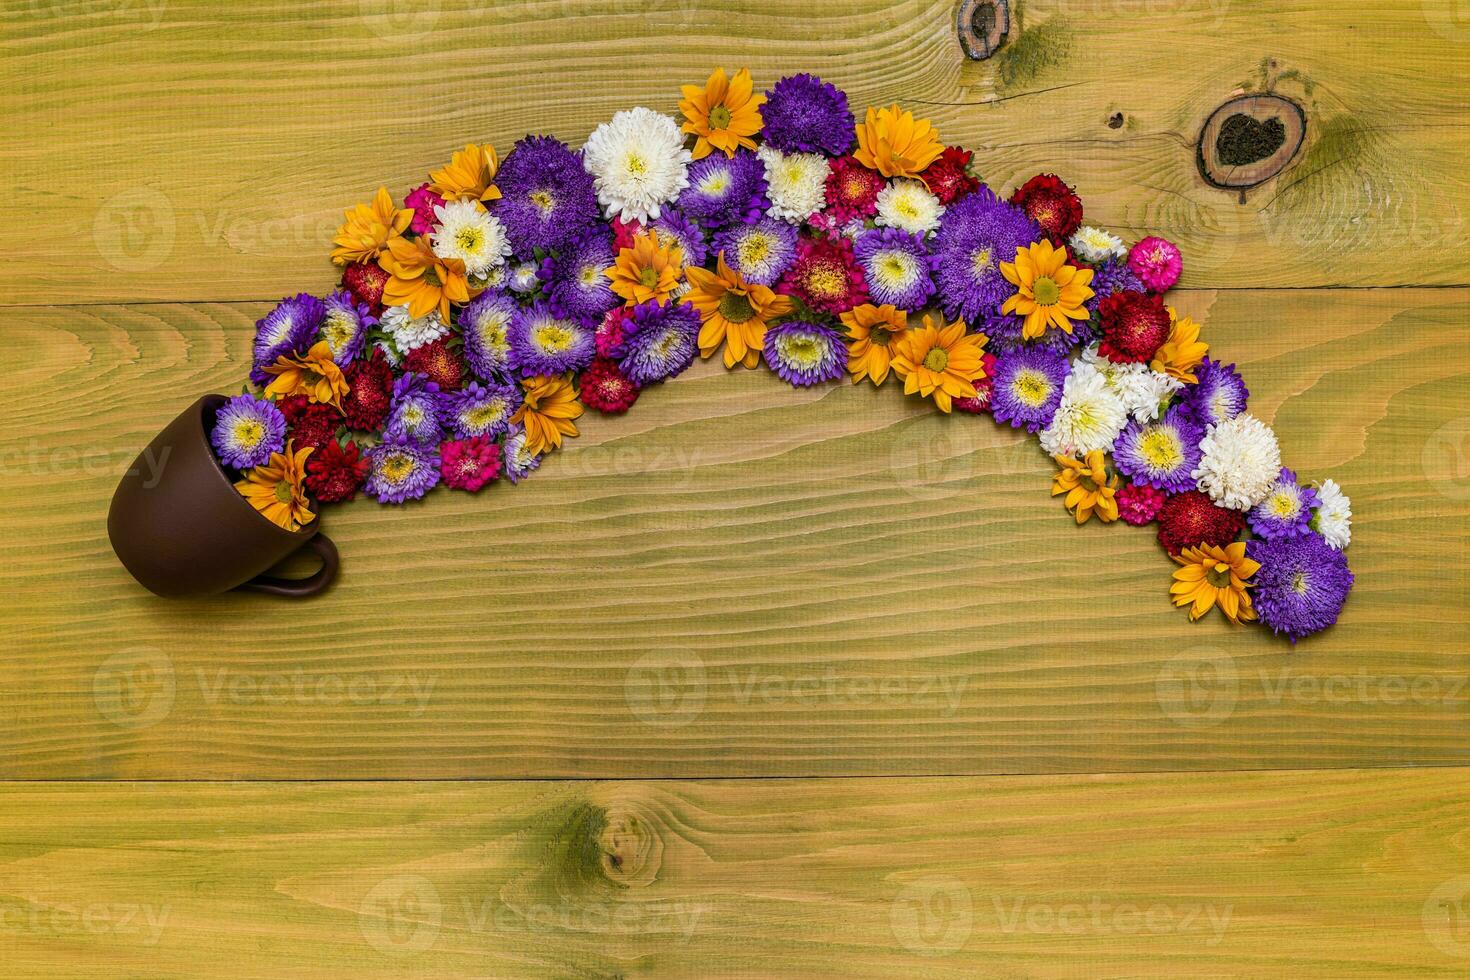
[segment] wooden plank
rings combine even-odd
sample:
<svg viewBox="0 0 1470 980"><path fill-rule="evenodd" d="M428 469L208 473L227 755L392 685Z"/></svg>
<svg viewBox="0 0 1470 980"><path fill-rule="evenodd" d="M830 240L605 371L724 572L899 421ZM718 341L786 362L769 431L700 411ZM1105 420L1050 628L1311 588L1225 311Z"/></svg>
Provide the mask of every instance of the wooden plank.
<svg viewBox="0 0 1470 980"><path fill-rule="evenodd" d="M1134 236L1159 232L1185 247L1187 286L1470 284L1470 258L1461 247L1470 206L1470 176L1458 163L1470 150L1462 82L1470 68L1470 31L1448 0L1392 0L1363 7L1326 0L1150 3L1038 0L1017 5L1010 41L988 62L965 60L954 30L954 0L847 0L818 6L701 0L600 3L566 0L497 4L447 0L401 5L372 0L234 5L197 0L54 4L7 0L0 44L0 108L14 137L0 147L4 190L14 212L35 218L0 230L11 267L0 292L6 304L156 300L259 300L330 285L327 244L343 210L384 183L401 195L469 139L491 139L503 150L525 132L552 132L576 143L616 110L640 103L674 112L679 83L702 80L713 65L750 65L762 86L784 73L812 70L847 88L856 107L902 100L932 114L946 138L974 147L986 178L1007 189L1040 170L1057 170L1078 184L1092 219ZM1193 165L1195 139L1209 113L1234 92L1269 85L1307 107L1308 144L1287 174L1246 199L1206 186Z"/></svg>
<svg viewBox="0 0 1470 980"><path fill-rule="evenodd" d="M596 783L100 784L6 785L0 792L0 902L7 977L614 977L909 978L1132 976L1463 977L1470 954L1470 860L1465 770L1053 777Z"/></svg>
<svg viewBox="0 0 1470 980"><path fill-rule="evenodd" d="M1120 525L1079 528L1049 495L1049 462L1032 442L985 419L940 417L893 390L837 386L798 394L761 371L730 374L707 364L646 395L626 418L586 420L583 435L519 487L497 485L476 498L446 492L394 511L362 500L324 518L346 561L342 581L321 600L295 605L255 595L169 602L146 595L112 558L103 527L110 490L139 447L200 392L238 389L259 304L23 309L6 330L19 359L0 409L0 523L8 532L0 573L0 777L69 778L837 775L1155 770L1466 763L1467 548L1470 544L1470 411L1465 290L1185 292L1217 355L1240 362L1260 416L1276 421L1287 461L1306 478L1334 477L1354 496L1356 590L1337 629L1298 646L1214 619L1193 626L1165 600L1171 566L1148 533Z"/></svg>

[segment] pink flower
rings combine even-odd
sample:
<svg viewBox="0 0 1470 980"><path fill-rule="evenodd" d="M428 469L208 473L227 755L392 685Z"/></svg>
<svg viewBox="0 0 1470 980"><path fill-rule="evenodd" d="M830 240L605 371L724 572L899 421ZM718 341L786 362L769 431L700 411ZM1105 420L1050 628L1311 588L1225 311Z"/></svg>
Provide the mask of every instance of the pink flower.
<svg viewBox="0 0 1470 980"><path fill-rule="evenodd" d="M1165 492L1152 487L1138 484L1129 484L1117 491L1116 498L1120 516L1126 523L1136 526L1146 525L1155 520L1168 496Z"/></svg>
<svg viewBox="0 0 1470 980"><path fill-rule="evenodd" d="M442 480L447 486L472 492L476 492L499 476L501 469L500 450L490 437L477 436L468 439L447 441L440 446Z"/></svg>
<svg viewBox="0 0 1470 980"><path fill-rule="evenodd" d="M1182 268L1182 258L1179 250L1171 241L1155 236L1148 236L1134 245L1128 256L1128 266L1149 291L1160 294L1173 286L1179 278Z"/></svg>
<svg viewBox="0 0 1470 980"><path fill-rule="evenodd" d="M624 324L629 314L628 308L620 306L606 313L594 333L594 341L598 357L616 360L622 356L622 346L625 336Z"/></svg>
<svg viewBox="0 0 1470 980"><path fill-rule="evenodd" d="M435 208L445 205L445 200L431 190L429 184L425 183L407 194L404 202L407 207L413 209L414 215L411 224L411 229L414 233L422 235L430 232L436 224Z"/></svg>
<svg viewBox="0 0 1470 980"><path fill-rule="evenodd" d="M619 217L614 217L611 221L611 226L614 233L614 252L633 247L634 238L642 232L642 227L636 219L625 222Z"/></svg>

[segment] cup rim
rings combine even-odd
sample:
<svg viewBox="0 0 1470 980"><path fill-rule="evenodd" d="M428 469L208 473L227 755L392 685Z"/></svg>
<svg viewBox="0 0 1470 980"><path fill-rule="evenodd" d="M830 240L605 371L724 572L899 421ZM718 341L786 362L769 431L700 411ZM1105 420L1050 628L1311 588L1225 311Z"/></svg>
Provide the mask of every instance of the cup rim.
<svg viewBox="0 0 1470 980"><path fill-rule="evenodd" d="M214 451L204 419L206 411L215 411L229 399L225 395L207 394L198 399L190 415L197 428L197 435L214 472L229 495L247 512L265 527L292 540L313 535L319 531L320 513L320 503L306 490L306 495L315 516L314 520L293 531L286 529L268 518L253 506L235 487Z"/></svg>

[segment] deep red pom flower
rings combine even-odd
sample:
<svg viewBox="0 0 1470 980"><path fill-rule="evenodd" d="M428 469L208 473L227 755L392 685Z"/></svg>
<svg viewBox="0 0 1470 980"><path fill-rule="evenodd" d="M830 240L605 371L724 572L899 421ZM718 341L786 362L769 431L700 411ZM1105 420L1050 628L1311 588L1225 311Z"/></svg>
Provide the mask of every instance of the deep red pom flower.
<svg viewBox="0 0 1470 980"><path fill-rule="evenodd" d="M298 449L308 446L319 448L335 439L337 430L343 423L343 414L329 404L313 403L304 395L293 395L283 399L277 404L287 422L287 435Z"/></svg>
<svg viewBox="0 0 1470 980"><path fill-rule="evenodd" d="M423 374L438 385L442 392L456 391L463 387L466 380L466 367L461 356L449 347L448 338L441 337L415 348L405 356L403 366L405 373L410 371Z"/></svg>
<svg viewBox="0 0 1470 980"><path fill-rule="evenodd" d="M410 227L415 234L422 235L427 234L431 231L438 220L434 209L445 204L445 199L431 190L429 183L424 183L407 194L404 201L405 206L413 210L414 214Z"/></svg>
<svg viewBox="0 0 1470 980"><path fill-rule="evenodd" d="M1032 178L1014 192L1009 203L1018 207L1039 224L1054 246L1060 246L1080 226L1083 216L1082 202L1070 186L1054 174L1041 174Z"/></svg>
<svg viewBox="0 0 1470 980"><path fill-rule="evenodd" d="M593 334L598 357L616 359L622 357L622 346L625 336L625 323L631 310L623 305L606 313Z"/></svg>
<svg viewBox="0 0 1470 980"><path fill-rule="evenodd" d="M973 157L972 151L956 147L947 147L941 155L919 175L928 188L945 206L978 189L980 182L966 171Z"/></svg>
<svg viewBox="0 0 1470 980"><path fill-rule="evenodd" d="M390 277L386 271L376 264L352 263L344 267L342 283L357 302L367 304L375 317L383 312L382 297L384 287Z"/></svg>
<svg viewBox="0 0 1470 980"><path fill-rule="evenodd" d="M447 486L472 492L476 492L500 475L502 464L500 449L491 437L477 436L467 439L446 441L440 445L441 467L441 477Z"/></svg>
<svg viewBox="0 0 1470 980"><path fill-rule="evenodd" d="M611 221L611 226L614 233L614 254L625 248L633 248L634 240L642 231L642 226L636 219L624 222L620 217L614 217Z"/></svg>
<svg viewBox="0 0 1470 980"><path fill-rule="evenodd" d="M1244 524L1241 512L1216 506L1206 494L1197 490L1168 496L1158 515L1159 528L1158 539L1169 553L1177 555L1185 548L1206 545L1224 546L1235 540Z"/></svg>
<svg viewBox="0 0 1470 980"><path fill-rule="evenodd" d="M392 370L381 350L373 347L370 356L357 359L346 368L344 374L350 389L342 401L347 428L361 432L372 432L380 428L389 411L393 384Z"/></svg>
<svg viewBox="0 0 1470 980"><path fill-rule="evenodd" d="M1110 295L1101 301L1099 309L1103 338L1098 351L1110 360L1121 363L1148 362L1170 334L1170 318L1161 296L1132 290L1121 290Z"/></svg>
<svg viewBox="0 0 1470 980"><path fill-rule="evenodd" d="M1168 496L1164 491L1146 485L1136 484L1128 484L1118 491L1115 498L1119 508L1120 516L1126 523L1135 526L1141 526L1151 523L1158 515Z"/></svg>
<svg viewBox="0 0 1470 980"><path fill-rule="evenodd" d="M855 261L852 242L844 238L830 238L818 239L802 238L798 240L796 261L781 279L777 292L797 297L810 308L838 316L869 300L869 293L861 268Z"/></svg>
<svg viewBox="0 0 1470 980"><path fill-rule="evenodd" d="M984 377L973 382L976 392L976 397L966 397L952 398L952 408L970 414L982 414L989 411L994 382L996 356L987 353L982 355Z"/></svg>
<svg viewBox="0 0 1470 980"><path fill-rule="evenodd" d="M580 380L581 399L584 404L607 414L619 414L625 412L637 401L640 386L623 375L616 362L598 356L582 374Z"/></svg>
<svg viewBox="0 0 1470 980"><path fill-rule="evenodd" d="M835 227L840 227L855 219L863 219L876 214L878 195L887 184L881 174L862 165L851 155L833 159L825 186L825 195L828 206L824 213Z"/></svg>
<svg viewBox="0 0 1470 980"><path fill-rule="evenodd" d="M370 469L370 461L362 457L356 443L348 441L344 445L332 439L313 452L307 461L305 482L307 487L320 502L329 503L351 500L362 485Z"/></svg>

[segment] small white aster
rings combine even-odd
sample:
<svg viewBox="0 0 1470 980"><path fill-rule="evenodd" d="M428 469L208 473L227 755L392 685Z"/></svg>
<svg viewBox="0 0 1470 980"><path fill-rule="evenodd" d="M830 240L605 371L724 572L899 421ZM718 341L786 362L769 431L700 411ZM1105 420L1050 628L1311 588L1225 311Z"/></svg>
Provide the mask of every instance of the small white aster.
<svg viewBox="0 0 1470 980"><path fill-rule="evenodd" d="M509 284L512 291L519 293L526 293L534 291L539 285L539 271L538 266L535 262L527 261L518 264L509 270Z"/></svg>
<svg viewBox="0 0 1470 980"><path fill-rule="evenodd" d="M1184 383L1161 372L1153 371L1147 364L1114 362L1099 353L1097 345L1093 345L1081 354L1081 362L1088 364L1105 378L1109 387L1123 402L1129 415L1139 422L1153 421L1159 417L1167 399L1184 387Z"/></svg>
<svg viewBox="0 0 1470 980"><path fill-rule="evenodd" d="M1061 400L1050 424L1040 435L1041 446L1051 455L1080 456L1095 450L1110 450L1129 420L1124 401L1109 387L1105 376L1084 362L1075 363L1065 383Z"/></svg>
<svg viewBox="0 0 1470 980"><path fill-rule="evenodd" d="M888 183L878 195L876 201L877 213L876 224L898 228L911 233L922 235L938 229L940 217L946 209L922 181L909 179L896 179Z"/></svg>
<svg viewBox="0 0 1470 980"><path fill-rule="evenodd" d="M421 318L411 318L407 304L386 308L380 320L381 327L391 336L398 351L404 354L450 333L450 327L440 318L437 307Z"/></svg>
<svg viewBox="0 0 1470 980"><path fill-rule="evenodd" d="M677 197L688 184L687 170L692 158L678 124L671 118L643 106L615 113L611 120L597 127L589 137L582 151L584 168L593 176L598 198L608 218L617 217L626 222L635 220L644 223L661 216L661 206Z"/></svg>
<svg viewBox="0 0 1470 980"><path fill-rule="evenodd" d="M485 211L477 201L458 201L435 207L435 214L440 226L430 235L434 253L441 258L462 260L469 276L479 279L491 269L504 264L512 250L504 229L499 220Z"/></svg>
<svg viewBox="0 0 1470 980"><path fill-rule="evenodd" d="M1316 489L1319 505L1312 520L1312 525L1329 545L1341 551L1349 545L1351 537L1351 518L1350 499L1332 479L1324 479Z"/></svg>
<svg viewBox="0 0 1470 980"><path fill-rule="evenodd" d="M487 270L485 274L477 279L475 283L477 287L496 289L502 289L508 285L510 272L508 264L501 263Z"/></svg>
<svg viewBox="0 0 1470 980"><path fill-rule="evenodd" d="M816 153L784 153L769 146L761 146L757 152L764 164L771 206L768 213L774 217L796 223L805 221L825 204L825 187L830 165L826 158Z"/></svg>
<svg viewBox="0 0 1470 980"><path fill-rule="evenodd" d="M1082 226L1068 239L1073 252L1081 260L1091 263L1101 262L1108 259L1120 259L1127 256L1128 250L1121 238L1094 226Z"/></svg>
<svg viewBox="0 0 1470 980"><path fill-rule="evenodd" d="M1192 473L1199 489L1221 506L1244 511L1258 503L1268 495L1280 475L1281 461L1279 446L1274 431L1250 414L1242 414L1231 419L1208 427L1200 446L1203 455L1200 464Z"/></svg>

